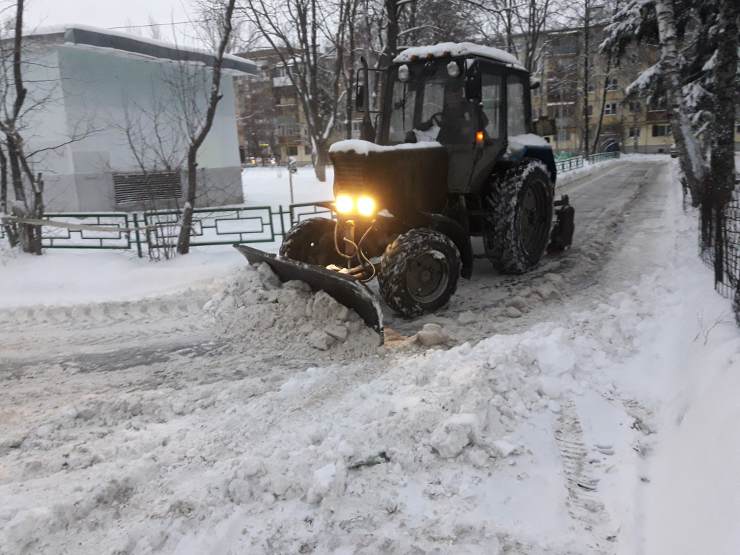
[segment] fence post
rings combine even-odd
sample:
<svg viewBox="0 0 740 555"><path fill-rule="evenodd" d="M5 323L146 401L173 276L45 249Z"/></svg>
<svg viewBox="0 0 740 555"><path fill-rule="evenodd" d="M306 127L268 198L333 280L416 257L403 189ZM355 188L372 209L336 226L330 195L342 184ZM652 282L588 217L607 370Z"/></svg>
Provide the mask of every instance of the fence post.
<svg viewBox="0 0 740 555"><path fill-rule="evenodd" d="M138 215L134 211L133 216L133 220L135 231L135 236L137 248L137 253L139 258L143 258L142 250L141 246L140 233L138 223Z"/></svg>
<svg viewBox="0 0 740 555"><path fill-rule="evenodd" d="M281 236L284 237L285 235L284 216L284 212L281 204L278 207L279 218L280 224Z"/></svg>

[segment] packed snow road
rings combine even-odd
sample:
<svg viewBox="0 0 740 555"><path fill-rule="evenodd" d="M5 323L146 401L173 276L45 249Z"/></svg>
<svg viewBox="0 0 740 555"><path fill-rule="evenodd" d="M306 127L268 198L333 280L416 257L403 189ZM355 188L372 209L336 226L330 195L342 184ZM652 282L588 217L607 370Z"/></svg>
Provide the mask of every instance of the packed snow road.
<svg viewBox="0 0 740 555"><path fill-rule="evenodd" d="M463 283L447 310L410 323L389 317L389 338L382 349L354 314L295 282L280 286L268 271L247 269L183 296L68 307L18 308L0 313L2 406L0 420L0 553L602 553L640 553L644 531L632 512L642 508L647 460L657 426L655 414L665 376L658 373L652 383L639 372L661 358L648 350L666 316L678 311L673 295L682 285L670 283L692 240L667 159L615 164L565 188L578 212L574 249L559 258L548 258L536 272L515 278L497 275L480 259L473 280Z"/></svg>

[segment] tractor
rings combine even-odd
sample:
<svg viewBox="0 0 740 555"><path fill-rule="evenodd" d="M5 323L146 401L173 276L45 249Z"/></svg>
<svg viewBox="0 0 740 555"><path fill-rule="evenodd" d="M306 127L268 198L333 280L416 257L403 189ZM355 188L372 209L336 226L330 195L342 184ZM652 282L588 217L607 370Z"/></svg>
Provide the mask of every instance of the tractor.
<svg viewBox="0 0 740 555"><path fill-rule="evenodd" d="M494 48L467 43L444 43L433 46L408 48L400 53L371 88L367 65L354 89L357 110L364 114L363 128L366 140L346 140L335 143L329 151L334 170L334 201L322 204L334 211L335 219L313 218L298 223L285 235L278 258L245 246L236 246L252 263L267 262L282 280L301 279L357 311L382 336L382 315L374 296L363 284L377 277L379 294L387 306L404 317L412 318L442 308L455 292L459 277L470 278L475 256L485 257L503 274L521 274L537 266L546 251L561 251L571 246L574 212L566 196L555 201L556 166L550 143L532 132L530 75L512 55ZM481 237L484 254L474 255L471 237ZM370 97L380 98L380 110L371 109Z"/></svg>

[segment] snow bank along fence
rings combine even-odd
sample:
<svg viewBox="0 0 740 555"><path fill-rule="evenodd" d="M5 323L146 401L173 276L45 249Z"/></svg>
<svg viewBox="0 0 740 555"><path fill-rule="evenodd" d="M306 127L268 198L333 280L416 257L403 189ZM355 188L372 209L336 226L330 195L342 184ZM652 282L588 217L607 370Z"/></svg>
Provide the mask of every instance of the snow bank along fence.
<svg viewBox="0 0 740 555"><path fill-rule="evenodd" d="M42 220L22 220L26 223L42 226L42 247L49 249L81 249L136 250L138 256L143 258L145 250L150 251L172 247L179 231L180 210L161 210L135 213L115 212L93 213L47 213ZM305 218L314 216L333 217L331 211L313 203L298 203L275 208L268 206L247 207L243 206L208 208L195 208L194 215L191 246L205 246L241 243L274 243L294 225ZM563 173L583 167L586 160L583 155L556 161L558 173ZM619 157L619 152L608 152L588 156L588 162L595 163ZM4 230L0 225L0 239L4 238Z"/></svg>
<svg viewBox="0 0 740 555"><path fill-rule="evenodd" d="M699 246L699 252L702 259L714 272L715 289L724 296L733 299L736 318L740 326L740 176L736 176L735 187L731 193L724 194L720 191L712 191L703 198L700 207Z"/></svg>

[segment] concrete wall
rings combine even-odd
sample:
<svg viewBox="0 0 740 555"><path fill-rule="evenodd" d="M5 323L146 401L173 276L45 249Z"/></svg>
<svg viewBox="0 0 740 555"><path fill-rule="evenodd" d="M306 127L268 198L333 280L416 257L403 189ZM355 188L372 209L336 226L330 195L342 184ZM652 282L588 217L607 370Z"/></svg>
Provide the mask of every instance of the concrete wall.
<svg viewBox="0 0 740 555"><path fill-rule="evenodd" d="M45 200L48 211L107 211L152 208L152 203L116 205L113 192L113 172L140 172L142 163L148 172L165 170L164 158L174 168L183 166L187 149L187 121L199 122L205 111L210 83L210 70L202 65L190 65L122 53L114 50L65 44L57 40L57 44L37 44L34 60L42 63L28 65L39 69L28 72L29 96L49 95L52 87L54 100L28 119L27 141L32 150L60 144L72 137L83 138L55 151L50 151L35 160L34 169L43 173L46 186ZM223 96L218 106L212 129L199 151L199 206L243 203L232 75L224 75L221 85ZM138 146L133 152L126 135L127 129ZM186 189L186 177L183 171L182 187L183 197Z"/></svg>

